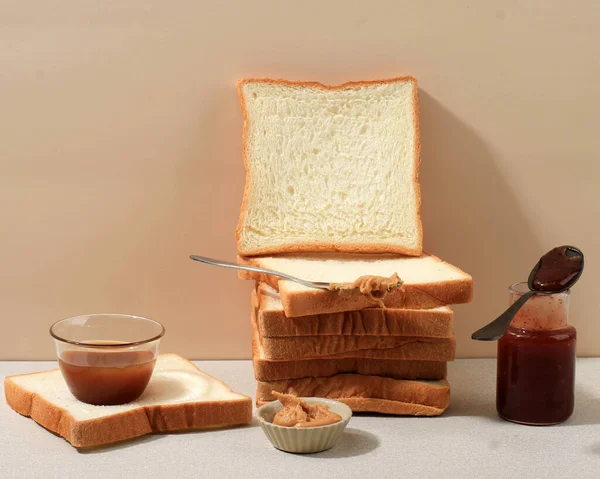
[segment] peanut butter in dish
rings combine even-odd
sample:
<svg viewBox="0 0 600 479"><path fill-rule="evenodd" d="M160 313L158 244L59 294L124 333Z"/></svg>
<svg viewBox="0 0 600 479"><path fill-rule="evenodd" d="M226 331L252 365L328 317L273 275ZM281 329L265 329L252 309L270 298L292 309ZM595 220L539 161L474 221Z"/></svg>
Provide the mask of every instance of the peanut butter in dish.
<svg viewBox="0 0 600 479"><path fill-rule="evenodd" d="M296 396L289 394L283 394L273 391L272 394L281 402L284 407L274 416L273 424L281 426L302 428L322 426L336 423L342 420L340 415L330 411L328 406L324 404L314 404L310 405Z"/></svg>
<svg viewBox="0 0 600 479"><path fill-rule="evenodd" d="M402 286L403 283L396 272L388 278L370 275L360 277L353 282L347 283L332 283L328 286L330 291L339 291L358 290L361 294L366 296L376 302L379 306L384 307L383 298L391 291Z"/></svg>

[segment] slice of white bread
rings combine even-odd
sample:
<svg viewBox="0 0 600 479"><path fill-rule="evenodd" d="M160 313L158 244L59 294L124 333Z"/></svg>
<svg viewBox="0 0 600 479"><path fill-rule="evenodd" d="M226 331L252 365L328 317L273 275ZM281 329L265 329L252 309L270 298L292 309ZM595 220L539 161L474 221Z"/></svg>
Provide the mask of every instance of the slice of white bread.
<svg viewBox="0 0 600 479"><path fill-rule="evenodd" d="M258 331L256 320L256 311L253 307L251 317L252 329L260 347L260 357L265 359L278 361L295 360L327 357L332 358L362 358L435 361L450 361L454 359L456 347L456 339L454 334L447 338L433 338L390 336L317 336L287 337L262 337Z"/></svg>
<svg viewBox="0 0 600 479"><path fill-rule="evenodd" d="M417 257L378 255L303 255L298 254L250 258L239 257L237 262L286 273L310 281L341 283L353 282L361 276L370 275L388 277L396 272L404 283L401 288L394 289L383 298L385 306L391 308L408 308L413 309L428 308L470 302L473 292L473 283L470 275L432 255L427 254ZM288 280L281 280L276 276L240 270L239 274L240 278L264 282L279 291L282 305L287 317L294 317L365 309L376 305L372 299L356 290L330 291L310 288Z"/></svg>
<svg viewBox="0 0 600 479"><path fill-rule="evenodd" d="M275 360L287 360L325 357L346 358L350 357L375 358L385 358L448 361L454 360L456 341L454 335L449 338L427 338L390 336L386 337L376 336L315 336L276 338L262 338L262 344L265 358Z"/></svg>
<svg viewBox="0 0 600 479"><path fill-rule="evenodd" d="M137 401L120 406L94 406L82 403L73 397L58 369L36 373L5 377L4 384L7 404L20 414L30 417L45 428L63 437L76 448L92 447L125 440L151 433L236 426L250 423L252 419L252 398L234 392L222 382L201 371L192 363L180 356L173 354L163 354L158 356L152 377L145 391Z"/></svg>
<svg viewBox="0 0 600 479"><path fill-rule="evenodd" d="M377 375L400 379L444 379L447 374L447 363L442 361L405 360L389 359L353 358L334 358L328 357L299 360L279 361L268 360L256 355L253 357L254 373L256 381L270 381L308 377L326 377L344 373L352 373L364 375Z"/></svg>
<svg viewBox="0 0 600 479"><path fill-rule="evenodd" d="M286 317L278 292L264 283L257 283L257 288L252 293L252 302L257 308L257 326L262 337L295 337L324 335L329 336L396 336L451 337L453 329L453 311L447 307L424 309L373 308L357 311L351 311L313 315L290 318Z"/></svg>
<svg viewBox="0 0 600 479"><path fill-rule="evenodd" d="M428 416L436 416L441 414L449 407L450 397L450 387L446 380L431 381L413 380L401 380L378 376L366 376L354 374L341 374L325 378L311 378L295 379L258 383L256 396L258 406L277 399L273 396L272 391L304 397L319 397L337 400L346 404L355 412L372 412L399 415Z"/></svg>
<svg viewBox="0 0 600 479"><path fill-rule="evenodd" d="M416 80L410 76L386 80L357 82L328 86L313 82L295 82L267 79L246 79L238 81L238 91L244 119L243 148L246 182L237 233L238 254L249 256L289 252L311 252L332 251L418 255L422 252L422 229L420 215L420 189L418 181L420 145L419 130L418 89Z"/></svg>
<svg viewBox="0 0 600 479"><path fill-rule="evenodd" d="M374 359L370 358L334 358L330 357L280 361L272 360L265 358L258 331L253 328L252 341L252 355L255 379L259 381L270 381L308 377L325 377L343 373L353 373L365 375L377 375L400 379L442 379L446 377L447 369L447 363L443 361L421 360L404 360L381 358Z"/></svg>

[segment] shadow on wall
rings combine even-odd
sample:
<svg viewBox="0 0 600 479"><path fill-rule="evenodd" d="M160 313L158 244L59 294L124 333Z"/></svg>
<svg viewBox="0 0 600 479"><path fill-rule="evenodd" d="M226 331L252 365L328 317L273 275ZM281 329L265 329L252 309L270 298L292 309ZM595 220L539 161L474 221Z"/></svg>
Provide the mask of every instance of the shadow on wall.
<svg viewBox="0 0 600 479"><path fill-rule="evenodd" d="M179 222L168 233L179 237L175 248L170 251L169 264L174 265L172 273L165 276L162 292L155 293L164 295L170 292L169 300L161 303L170 308L163 313L179 319L171 325L165 341L172 337L177 351L193 359L248 359L251 355L250 314L250 294L252 282L239 280L235 271L205 265L189 260L188 255L197 254L234 261L236 257L235 230L240 208L245 179L242 159L241 134L242 120L233 78L227 86L213 91L198 101L182 139L187 145L179 160L178 187L175 193ZM173 287L173 278L177 278L177 287ZM221 139L230 138L226 143Z"/></svg>
<svg viewBox="0 0 600 479"><path fill-rule="evenodd" d="M455 329L457 338L457 357L495 356L495 343L484 343L470 340L471 333L499 315L507 305L507 288L511 283L525 279L536 260L543 252L514 196L509 183L510 179L503 176L497 166L500 161L471 127L466 124L425 91L420 90L421 167L420 176L425 250L459 266L474 277L474 300L470 305L456 305ZM476 117L469 121L475 125Z"/></svg>

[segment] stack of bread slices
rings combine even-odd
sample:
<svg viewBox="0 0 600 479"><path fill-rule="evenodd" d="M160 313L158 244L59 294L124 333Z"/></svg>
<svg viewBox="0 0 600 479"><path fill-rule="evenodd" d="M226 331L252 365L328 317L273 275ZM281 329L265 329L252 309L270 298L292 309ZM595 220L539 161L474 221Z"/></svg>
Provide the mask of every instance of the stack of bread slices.
<svg viewBox="0 0 600 479"><path fill-rule="evenodd" d="M240 278L257 281L252 296L253 359L259 405L274 400L273 391L308 397L325 397L345 402L355 411L431 416L441 414L450 404L450 388L446 378L447 362L454 359L456 342L453 330L453 312L447 305L468 302L472 296L472 279L468 274L434 256L423 252L418 175L420 143L417 81L412 77L402 77L389 80L349 83L331 88L318 83L247 79L239 82L238 89L244 117L244 154L246 182L237 235L239 262L286 273L306 280L333 284L331 289L317 289L262 273L242 272ZM362 283L375 285L374 289L359 287ZM389 283L396 274L400 281Z"/></svg>

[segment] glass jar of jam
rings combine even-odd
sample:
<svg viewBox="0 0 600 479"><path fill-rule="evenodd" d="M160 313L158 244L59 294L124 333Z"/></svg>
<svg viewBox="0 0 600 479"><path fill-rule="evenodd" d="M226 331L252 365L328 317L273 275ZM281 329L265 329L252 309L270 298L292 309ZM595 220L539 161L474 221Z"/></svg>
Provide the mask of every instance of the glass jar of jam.
<svg viewBox="0 0 600 479"><path fill-rule="evenodd" d="M569 291L561 293L532 296L514 318L502 338L498 341L497 362L497 410L501 418L518 423L532 425L549 425L561 423L571 416L574 406L574 393L576 346L576 329L568 324L568 315ZM509 288L510 304L514 302L523 294L529 290L526 283L516 283Z"/></svg>

